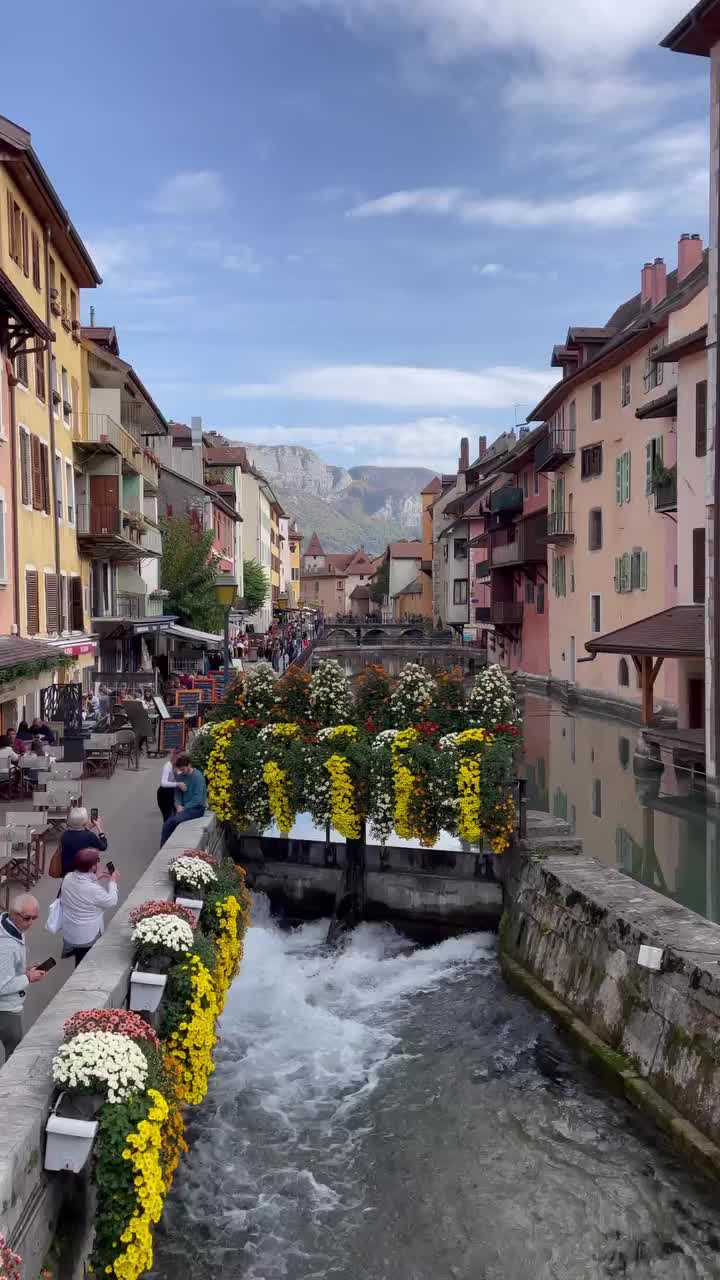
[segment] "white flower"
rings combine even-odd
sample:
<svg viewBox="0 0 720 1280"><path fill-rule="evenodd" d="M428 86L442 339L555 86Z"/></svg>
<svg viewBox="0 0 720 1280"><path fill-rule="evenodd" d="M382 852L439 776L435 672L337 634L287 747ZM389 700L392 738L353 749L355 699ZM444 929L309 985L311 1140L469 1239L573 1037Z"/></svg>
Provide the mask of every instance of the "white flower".
<svg viewBox="0 0 720 1280"><path fill-rule="evenodd" d="M169 914L160 914L140 920L133 930L131 937L133 942L137 947L146 946L153 946L177 953L184 953L191 950L194 940L193 931L189 923L177 915ZM202 861L198 859L188 859L188 861Z"/></svg>
<svg viewBox="0 0 720 1280"><path fill-rule="evenodd" d="M59 1048L53 1060L52 1069L53 1079L60 1085L107 1092L108 1101L113 1103L126 1101L134 1092L144 1091L148 1072L147 1060L141 1048L126 1036L115 1032L82 1032Z"/></svg>
<svg viewBox="0 0 720 1280"><path fill-rule="evenodd" d="M181 882L195 888L204 888L217 881L217 877L213 868L201 858L183 855L173 860L168 869L171 878L177 882Z"/></svg>

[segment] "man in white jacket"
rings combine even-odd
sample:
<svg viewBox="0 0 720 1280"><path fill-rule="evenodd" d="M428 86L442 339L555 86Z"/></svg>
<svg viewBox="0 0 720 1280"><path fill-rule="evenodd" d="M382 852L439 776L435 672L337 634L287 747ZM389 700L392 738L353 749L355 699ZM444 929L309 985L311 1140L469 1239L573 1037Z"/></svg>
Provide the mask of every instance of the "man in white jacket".
<svg viewBox="0 0 720 1280"><path fill-rule="evenodd" d="M42 980L47 976L44 970L26 966L25 934L39 918L39 905L36 899L28 894L21 894L12 900L9 913L0 914L0 1042L3 1046L6 1062L21 1040L23 1033L22 1017L24 997L29 983Z"/></svg>

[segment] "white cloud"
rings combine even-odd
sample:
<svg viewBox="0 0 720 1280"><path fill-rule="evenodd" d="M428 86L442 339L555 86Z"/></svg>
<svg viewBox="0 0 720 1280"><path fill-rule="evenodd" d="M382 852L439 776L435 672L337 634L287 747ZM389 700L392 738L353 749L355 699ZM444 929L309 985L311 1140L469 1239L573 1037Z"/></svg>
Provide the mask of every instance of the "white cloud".
<svg viewBox="0 0 720 1280"><path fill-rule="evenodd" d="M407 466L408 458L419 465L446 471L456 468L460 438L464 436L477 437L479 430L452 416L433 416L384 424L347 424L329 427L268 426L227 429L225 434L242 441L273 446L287 444L300 445L317 451L325 460L350 466L362 464L371 458L374 466Z"/></svg>
<svg viewBox="0 0 720 1280"><path fill-rule="evenodd" d="M220 263L224 270L251 275L259 274L263 269L263 263L250 245L241 245L222 256Z"/></svg>
<svg viewBox="0 0 720 1280"><path fill-rule="evenodd" d="M222 177L218 172L211 170L199 170L178 173L164 181L148 206L154 213L169 215L187 215L213 213L220 211L228 205L229 199Z"/></svg>
<svg viewBox="0 0 720 1280"><path fill-rule="evenodd" d="M503 265L498 263L488 262L481 266L477 265L473 266L473 272L482 276L495 277L503 274L506 269Z"/></svg>
<svg viewBox="0 0 720 1280"><path fill-rule="evenodd" d="M503 102L513 109L557 113L567 118L568 104L572 103L573 121L611 117L614 126L623 124L630 129L637 128L637 116L656 109L676 96L676 88L665 81L653 82L625 73L573 76L553 67L526 75L512 77L503 94Z"/></svg>
<svg viewBox="0 0 720 1280"><path fill-rule="evenodd" d="M622 59L654 44L683 14L682 4L673 0L576 0L570 15L566 0L475 0L297 0L274 0L274 7L289 10L302 8L330 14L356 28L371 24L404 28L421 39L431 57L439 61L460 60L488 48L528 52L551 64L564 65L568 59L594 64Z"/></svg>
<svg viewBox="0 0 720 1280"><path fill-rule="evenodd" d="M466 224L483 223L503 228L530 229L552 226L572 226L592 229L631 225L652 209L656 201L650 193L639 190L601 190L557 199L502 197L477 198L459 188L421 188L412 190L394 192L366 202L349 210L347 216L356 219L397 216L406 213L430 215L449 215Z"/></svg>
<svg viewBox="0 0 720 1280"><path fill-rule="evenodd" d="M553 381L547 373L510 366L495 366L480 370L465 370L385 365L339 365L314 367L290 372L275 381L267 383L243 383L217 387L215 392L220 398L257 399L294 399L352 404L366 404L396 408L419 407L428 409L467 408L509 408L516 404L534 404L547 390Z"/></svg>
<svg viewBox="0 0 720 1280"><path fill-rule="evenodd" d="M106 287L118 292L137 294L154 294L165 291L173 283L170 275L156 269L153 265L153 258L143 233L129 231L117 232L108 231L99 234L88 242L89 251L100 272Z"/></svg>

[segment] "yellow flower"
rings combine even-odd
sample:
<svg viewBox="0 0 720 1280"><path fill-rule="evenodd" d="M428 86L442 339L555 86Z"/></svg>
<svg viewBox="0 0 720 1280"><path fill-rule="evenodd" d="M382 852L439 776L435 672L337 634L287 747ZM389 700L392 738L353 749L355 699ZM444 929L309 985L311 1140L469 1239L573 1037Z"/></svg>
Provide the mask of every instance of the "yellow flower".
<svg viewBox="0 0 720 1280"><path fill-rule="evenodd" d="M352 779L350 762L343 756L334 753L325 763L325 768L330 776L330 816L332 826L348 840L358 840L362 832L362 819L355 802L355 790Z"/></svg>
<svg viewBox="0 0 720 1280"><path fill-rule="evenodd" d="M263 779L268 789L270 811L280 830L286 834L291 830L294 819L294 813L289 800L287 786L288 776L286 771L273 761L269 761L263 767Z"/></svg>
<svg viewBox="0 0 720 1280"><path fill-rule="evenodd" d="M458 831L461 839L470 843L476 843L483 839L483 831L481 823L480 762L478 757L462 756L459 762L457 779L459 800L459 814ZM482 730L474 731L469 732L483 732Z"/></svg>
<svg viewBox="0 0 720 1280"><path fill-rule="evenodd" d="M227 759L227 751L235 732L235 722L231 720L220 723L213 728L213 746L207 763L206 776L208 791L208 802L210 807L220 821L231 821L234 815L230 797L232 779Z"/></svg>

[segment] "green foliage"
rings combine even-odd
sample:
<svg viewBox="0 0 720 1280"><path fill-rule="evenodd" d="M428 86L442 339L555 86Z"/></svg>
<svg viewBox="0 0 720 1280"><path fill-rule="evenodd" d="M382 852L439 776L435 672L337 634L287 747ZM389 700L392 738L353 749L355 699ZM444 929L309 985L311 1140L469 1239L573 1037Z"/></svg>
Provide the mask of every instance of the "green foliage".
<svg viewBox="0 0 720 1280"><path fill-rule="evenodd" d="M385 558L373 577L369 585L370 595L373 602L382 605L389 592L389 576L390 568L389 559Z"/></svg>
<svg viewBox="0 0 720 1280"><path fill-rule="evenodd" d="M74 658L59 656L54 658L19 664L0 670L0 687L11 684L20 679L35 679L47 671L61 670L73 664Z"/></svg>
<svg viewBox="0 0 720 1280"><path fill-rule="evenodd" d="M270 581L266 571L255 559L244 560L243 576L244 586L244 594L247 610L252 614L256 613L264 605L270 594Z"/></svg>
<svg viewBox="0 0 720 1280"><path fill-rule="evenodd" d="M169 968L162 1006L162 1016L158 1033L162 1041L167 1040L188 1017L188 1010L192 1000L192 968L189 958L183 958ZM215 970L217 955L214 941L198 928L195 933L195 939L191 954L195 954L212 974Z"/></svg>
<svg viewBox="0 0 720 1280"><path fill-rule="evenodd" d="M275 716L278 721L285 722L297 722L311 719L310 698L310 674L292 668L285 676L276 682L276 701Z"/></svg>
<svg viewBox="0 0 720 1280"><path fill-rule="evenodd" d="M361 724L367 724L370 720L372 729L380 730L391 726L391 711L390 700L394 684L391 678L382 666L373 664L366 666L363 672L358 678L355 685L355 693L356 721Z"/></svg>
<svg viewBox="0 0 720 1280"><path fill-rule="evenodd" d="M447 733L465 725L465 711L466 699L462 671L455 670L442 672L435 677L435 692L428 715L430 721L436 723L442 733Z"/></svg>
<svg viewBox="0 0 720 1280"><path fill-rule="evenodd" d="M181 624L210 632L219 632L223 625L223 611L215 596L216 569L213 548L214 534L212 530L198 532L188 516L179 516L168 519L163 528L163 554L161 562L161 587L169 592L166 607L167 613L177 615Z"/></svg>
<svg viewBox="0 0 720 1280"><path fill-rule="evenodd" d="M123 1159L122 1154L126 1147L127 1136L138 1128L139 1123L147 1118L153 1103L148 1093L135 1096L126 1102L102 1106L98 1118L98 1131L95 1146L95 1181L97 1196L93 1265L98 1275L103 1275L117 1254L117 1243L134 1213L137 1201L137 1190L135 1186L135 1170L131 1161Z"/></svg>
<svg viewBox="0 0 720 1280"><path fill-rule="evenodd" d="M200 918L200 930L202 934L212 939L218 936L220 931L220 924L216 909L218 903L225 901L230 895L235 896L240 901L244 886L243 881L232 859L223 859L219 866L215 868L217 880L205 890L204 903Z"/></svg>

